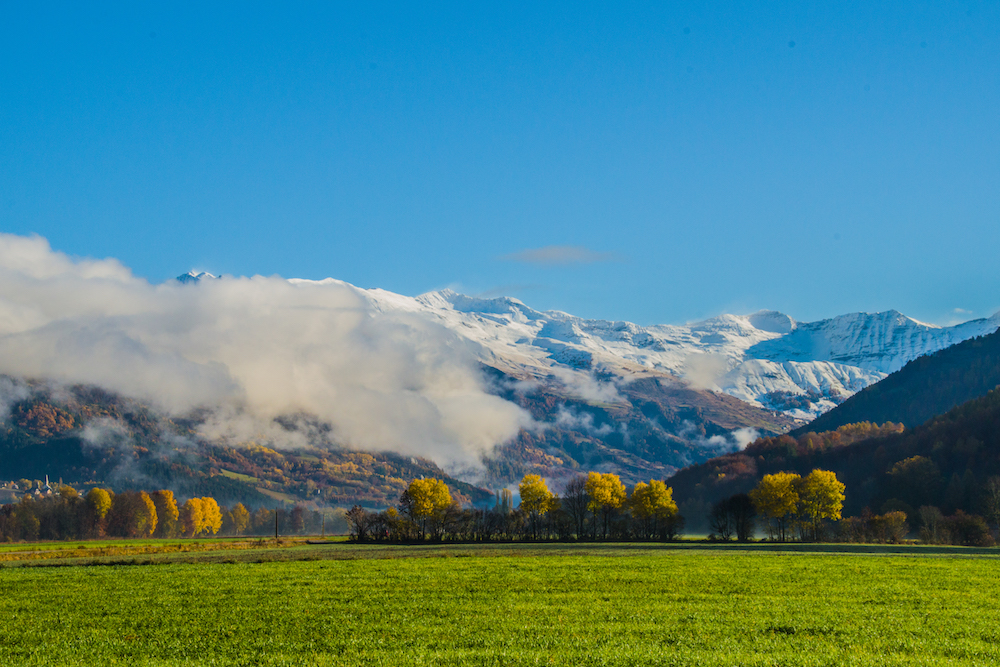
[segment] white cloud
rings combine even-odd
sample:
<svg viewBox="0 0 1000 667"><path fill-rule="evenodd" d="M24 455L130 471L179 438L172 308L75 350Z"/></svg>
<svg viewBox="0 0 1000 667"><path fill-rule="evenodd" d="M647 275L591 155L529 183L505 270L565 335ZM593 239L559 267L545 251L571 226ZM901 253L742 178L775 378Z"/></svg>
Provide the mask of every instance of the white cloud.
<svg viewBox="0 0 1000 667"><path fill-rule="evenodd" d="M230 278L183 285L175 281L156 286L136 277L116 260L75 259L51 250L45 238L0 235L0 373L72 383L92 383L144 400L175 415L203 405L217 409L205 427L205 436L225 436L237 441L289 433L271 421L276 416L301 412L313 414L335 425L335 438L349 446L427 456L443 464L470 464L494 445L513 437L531 418L517 406L485 392L475 364L458 340L443 327L411 313L376 313L357 289L339 282L292 282L276 277Z"/></svg>
<svg viewBox="0 0 1000 667"><path fill-rule="evenodd" d="M729 370L729 362L727 358L719 354L697 352L686 355L684 363L684 372L683 376L693 388L717 391L721 391L718 382Z"/></svg>

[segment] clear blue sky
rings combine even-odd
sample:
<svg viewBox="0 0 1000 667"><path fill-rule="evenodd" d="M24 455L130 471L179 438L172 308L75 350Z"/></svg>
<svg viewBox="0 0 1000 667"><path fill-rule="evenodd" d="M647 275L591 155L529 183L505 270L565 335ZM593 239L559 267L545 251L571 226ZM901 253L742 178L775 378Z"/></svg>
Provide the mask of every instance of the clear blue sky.
<svg viewBox="0 0 1000 667"><path fill-rule="evenodd" d="M897 309L935 323L991 314L1000 304L1000 3L969 2L569 3L463 3L448 7L356 3L106 4L0 2L0 231L43 234L56 249L80 256L115 257L155 283L195 267L217 273L326 277L411 294L448 286L470 293L511 293L535 307L648 324L775 307L803 321L859 310Z"/></svg>

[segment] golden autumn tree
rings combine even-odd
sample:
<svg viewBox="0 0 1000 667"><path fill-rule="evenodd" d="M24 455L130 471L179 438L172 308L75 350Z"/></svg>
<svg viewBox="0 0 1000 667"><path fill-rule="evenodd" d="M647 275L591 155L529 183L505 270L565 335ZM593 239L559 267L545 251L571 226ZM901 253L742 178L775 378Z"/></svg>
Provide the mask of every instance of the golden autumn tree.
<svg viewBox="0 0 1000 667"><path fill-rule="evenodd" d="M92 530L94 535L101 536L104 532L104 526L106 517L111 507L112 501L110 492L108 490L95 487L88 492L85 499L88 515L90 519L90 530Z"/></svg>
<svg viewBox="0 0 1000 667"><path fill-rule="evenodd" d="M158 522L155 535L158 537L173 537L177 530L179 515L179 511L176 500L172 491L168 490L159 490L149 494L156 508Z"/></svg>
<svg viewBox="0 0 1000 667"><path fill-rule="evenodd" d="M234 531L236 535L240 535L244 533L249 526L250 518L250 514L249 512L242 503L238 503L230 512Z"/></svg>
<svg viewBox="0 0 1000 667"><path fill-rule="evenodd" d="M546 514L552 507L554 496L548 488L544 479L535 474L526 474L519 485L520 503L521 508L527 513L530 523L533 540L537 538L537 525L540 517Z"/></svg>
<svg viewBox="0 0 1000 667"><path fill-rule="evenodd" d="M189 537L192 537L201 532L204 525L204 513L202 500L199 498L189 498L181 508L179 514L179 518L183 534Z"/></svg>
<svg viewBox="0 0 1000 667"><path fill-rule="evenodd" d="M603 473L590 472L584 487L589 498L588 509L594 514L595 518L599 515L604 516L602 537L607 537L610 516L624 504L627 496L625 487L618 476L612 473Z"/></svg>
<svg viewBox="0 0 1000 667"><path fill-rule="evenodd" d="M10 419L13 423L39 438L49 438L74 428L74 418L67 412L51 404L40 402L33 405L22 405L13 411Z"/></svg>
<svg viewBox="0 0 1000 667"><path fill-rule="evenodd" d="M222 514L221 509L215 499L211 497L201 497L202 509L202 527L200 532L213 535L217 534L222 525Z"/></svg>
<svg viewBox="0 0 1000 667"><path fill-rule="evenodd" d="M809 475L797 481L796 487L799 498L799 506L798 513L802 518L804 526L808 528L814 541L818 541L823 520L839 520L845 498L845 485L838 480L834 472L814 469Z"/></svg>
<svg viewBox="0 0 1000 667"><path fill-rule="evenodd" d="M642 523L645 537L657 535L661 524L669 521L677 515L678 509L676 502L672 499L672 487L667 487L662 480L650 480L649 484L638 482L635 486L629 502L633 515Z"/></svg>
<svg viewBox="0 0 1000 667"><path fill-rule="evenodd" d="M772 537L777 536L780 541L786 541L788 523L796 514L799 502L797 487L801 475L793 473L781 472L764 476L756 488L749 493L750 497L758 513L768 521L768 532Z"/></svg>
<svg viewBox="0 0 1000 667"><path fill-rule="evenodd" d="M143 491L139 493L139 501L141 504L141 508L139 512L138 529L138 536L143 537L150 537L155 531L158 522L158 518L155 505L147 492Z"/></svg>
<svg viewBox="0 0 1000 667"><path fill-rule="evenodd" d="M400 498L400 509L405 514L415 523L419 526L421 541L425 537L429 525L433 535L438 535L438 529L445 512L452 503L452 499L447 486L443 481L433 478L412 480Z"/></svg>

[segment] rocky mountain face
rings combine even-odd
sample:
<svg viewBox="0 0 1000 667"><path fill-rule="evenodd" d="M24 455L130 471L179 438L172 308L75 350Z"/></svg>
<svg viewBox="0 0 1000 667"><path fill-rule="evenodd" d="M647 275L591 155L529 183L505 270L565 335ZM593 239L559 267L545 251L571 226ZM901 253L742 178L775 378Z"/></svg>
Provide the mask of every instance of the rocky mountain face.
<svg viewBox="0 0 1000 667"><path fill-rule="evenodd" d="M782 412L794 419L809 420L839 404L851 395L903 367L908 361L971 338L994 332L1000 325L1000 314L950 327L927 325L895 311L850 314L810 323L798 322L781 312L763 311L749 315L722 315L692 324L641 326L625 321L589 320L556 311L539 312L512 298L480 299L445 290L408 298L380 290L358 290L376 309L419 312L441 323L464 341L482 363L517 377L540 379L555 377L567 385L609 391L640 378L655 377L696 389L727 394L759 408Z"/></svg>
<svg viewBox="0 0 1000 667"><path fill-rule="evenodd" d="M913 428L968 401L979 397L1000 386L1000 331L964 341L939 351L919 357L879 382L857 393L842 404L791 433L796 436L810 432L832 431L846 424L862 422L895 422Z"/></svg>

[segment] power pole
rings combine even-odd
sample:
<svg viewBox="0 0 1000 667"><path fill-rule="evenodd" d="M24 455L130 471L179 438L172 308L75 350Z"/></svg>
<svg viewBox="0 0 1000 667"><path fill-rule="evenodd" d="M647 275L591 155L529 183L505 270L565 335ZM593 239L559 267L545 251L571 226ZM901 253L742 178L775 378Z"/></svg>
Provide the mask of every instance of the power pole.
<svg viewBox="0 0 1000 667"><path fill-rule="evenodd" d="M278 510L276 507L275 512L275 537L276 543L278 540Z"/></svg>

